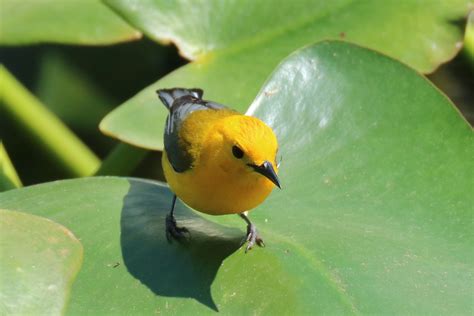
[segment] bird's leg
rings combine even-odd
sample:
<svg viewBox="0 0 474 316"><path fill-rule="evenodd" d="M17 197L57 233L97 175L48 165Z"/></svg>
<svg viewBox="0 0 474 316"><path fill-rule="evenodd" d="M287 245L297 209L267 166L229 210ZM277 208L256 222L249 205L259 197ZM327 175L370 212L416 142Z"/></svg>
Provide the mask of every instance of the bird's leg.
<svg viewBox="0 0 474 316"><path fill-rule="evenodd" d="M247 224L247 235L245 241L247 242L247 246L245 252L249 251L252 247L256 244L261 247L264 247L265 245L262 238L260 237L256 227L249 219L245 213L247 213L245 211L244 213L240 213L239 215Z"/></svg>
<svg viewBox="0 0 474 316"><path fill-rule="evenodd" d="M168 241L171 242L173 237L174 238L178 240L181 240L187 236L183 233L188 233L188 229L184 227L178 227L174 216L174 209L177 197L176 195L173 195L173 198L172 205L170 213L166 216L166 236Z"/></svg>

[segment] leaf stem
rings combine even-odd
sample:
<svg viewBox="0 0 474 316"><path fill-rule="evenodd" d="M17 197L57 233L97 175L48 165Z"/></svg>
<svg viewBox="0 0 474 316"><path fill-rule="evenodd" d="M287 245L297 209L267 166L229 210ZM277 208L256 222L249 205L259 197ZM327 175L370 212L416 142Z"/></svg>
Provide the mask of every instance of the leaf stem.
<svg viewBox="0 0 474 316"><path fill-rule="evenodd" d="M469 14L466 26L464 41L464 51L467 56L472 68L474 69L474 11L473 11Z"/></svg>
<svg viewBox="0 0 474 316"><path fill-rule="evenodd" d="M21 187L22 185L21 181L7 153L3 145L3 143L0 139L0 192L3 191Z"/></svg>
<svg viewBox="0 0 474 316"><path fill-rule="evenodd" d="M92 175L99 165L100 161L94 153L70 130L30 92L2 65L0 65L0 106L4 107L6 111L26 132L30 133L35 142L44 148L55 162L59 164L72 176L87 176Z"/></svg>
<svg viewBox="0 0 474 316"><path fill-rule="evenodd" d="M95 175L107 175L124 176L128 176L137 166L143 159L148 152L147 150L133 146L123 143L119 143L104 160Z"/></svg>

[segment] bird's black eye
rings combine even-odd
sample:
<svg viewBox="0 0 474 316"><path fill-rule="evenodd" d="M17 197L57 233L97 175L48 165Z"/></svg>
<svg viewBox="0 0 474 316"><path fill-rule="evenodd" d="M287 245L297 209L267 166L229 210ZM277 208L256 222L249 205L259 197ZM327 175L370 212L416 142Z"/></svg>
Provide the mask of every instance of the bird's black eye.
<svg viewBox="0 0 474 316"><path fill-rule="evenodd" d="M244 156L244 152L237 146L234 145L232 148L232 152L235 157L239 159L240 159Z"/></svg>

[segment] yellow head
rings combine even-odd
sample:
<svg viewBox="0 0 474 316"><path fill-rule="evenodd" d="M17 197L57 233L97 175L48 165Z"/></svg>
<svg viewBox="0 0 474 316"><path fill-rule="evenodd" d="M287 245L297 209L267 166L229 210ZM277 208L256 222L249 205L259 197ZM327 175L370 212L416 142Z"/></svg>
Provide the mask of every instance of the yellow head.
<svg viewBox="0 0 474 316"><path fill-rule="evenodd" d="M255 117L240 115L233 115L221 119L210 129L205 141L199 163L208 170L212 168L214 174L230 187L240 191L244 194L253 195L255 206L262 202L275 185L281 187L277 176L278 168L276 162L276 158L278 147L277 139L272 129L263 122Z"/></svg>

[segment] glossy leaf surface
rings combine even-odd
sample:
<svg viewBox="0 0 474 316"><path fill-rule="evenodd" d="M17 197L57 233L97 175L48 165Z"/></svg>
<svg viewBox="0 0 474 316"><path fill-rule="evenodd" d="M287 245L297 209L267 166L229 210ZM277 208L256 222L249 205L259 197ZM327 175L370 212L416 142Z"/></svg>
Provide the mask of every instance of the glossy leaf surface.
<svg viewBox="0 0 474 316"><path fill-rule="evenodd" d="M263 87L250 111L273 127L278 136L283 160L279 174L283 189L275 192L250 215L264 237L267 247L253 250L246 256L239 247L244 225L236 216L210 217L202 218L178 203L177 220L192 232L189 244L167 244L164 235L164 218L170 207L171 195L167 189L156 183L121 178L93 178L59 182L6 192L0 195L0 206L16 208L50 217L67 226L81 239L86 250L84 267L74 287L69 312L73 314L96 313L211 313L215 310L230 314L305 314L316 313L374 314L469 314L473 312L472 298L474 269L472 207L474 203L472 158L474 151L472 130L443 95L425 79L409 68L375 52L341 42L325 42L294 53L281 64ZM70 205L69 212L63 212L61 205Z"/></svg>
<svg viewBox="0 0 474 316"><path fill-rule="evenodd" d="M0 312L4 315L57 315L64 311L73 281L80 268L82 262L83 250L80 243L71 232L64 227L48 219L15 211L0 209L0 251L1 255L0 266Z"/></svg>
<svg viewBox="0 0 474 316"><path fill-rule="evenodd" d="M141 33L130 26L99 0L69 0L65 1L49 0L1 0L0 35L0 45L14 45L44 43L85 44L109 44L136 39L140 37Z"/></svg>
<svg viewBox="0 0 474 316"><path fill-rule="evenodd" d="M148 87L109 114L101 123L101 130L106 134L137 146L161 150L163 146L162 139L166 110L156 96L155 90L159 88L184 87L198 87L205 90L204 97L227 105L243 112L247 109L263 83L282 59L297 49L324 39L342 39L375 49L397 58L422 72L432 72L439 64L452 58L462 46L462 27L458 27L454 22L463 19L472 4L471 0L454 0L438 1L428 4L422 1L347 1L251 1L177 1L171 2L156 0L107 0L106 3L149 36L157 40L175 42L183 55L193 59L192 63L181 68Z"/></svg>

